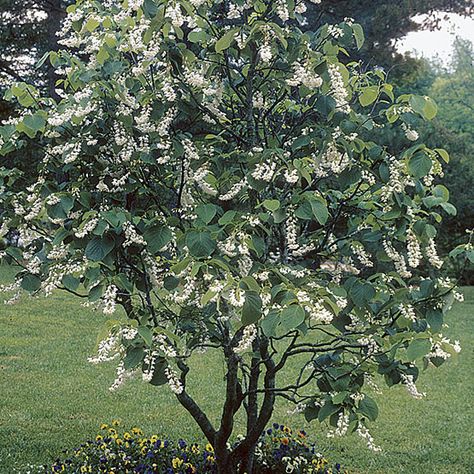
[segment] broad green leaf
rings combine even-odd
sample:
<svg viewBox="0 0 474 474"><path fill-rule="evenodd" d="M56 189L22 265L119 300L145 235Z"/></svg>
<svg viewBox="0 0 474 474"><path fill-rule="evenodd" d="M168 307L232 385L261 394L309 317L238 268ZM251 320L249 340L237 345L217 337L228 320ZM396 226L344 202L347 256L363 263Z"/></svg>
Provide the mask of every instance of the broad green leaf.
<svg viewBox="0 0 474 474"><path fill-rule="evenodd" d="M365 307L372 299L375 295L375 290L373 286L369 283L364 282L358 279L352 286L349 291L350 296L355 305L359 307Z"/></svg>
<svg viewBox="0 0 474 474"><path fill-rule="evenodd" d="M273 212L274 212L279 209L280 205L280 202L277 200L264 200L262 204L265 208Z"/></svg>
<svg viewBox="0 0 474 474"><path fill-rule="evenodd" d="M113 250L115 243L112 237L105 236L103 237L95 237L91 240L88 243L85 250L85 254L86 258L92 261L101 261Z"/></svg>
<svg viewBox="0 0 474 474"><path fill-rule="evenodd" d="M318 415L318 419L321 423L322 422L327 418L341 409L342 408L338 405L333 404L332 402L326 401L322 407L320 409Z"/></svg>
<svg viewBox="0 0 474 474"><path fill-rule="evenodd" d="M134 368L138 366L143 360L145 355L144 349L141 347L133 347L128 349L126 355L124 359L124 366L125 370L129 370Z"/></svg>
<svg viewBox="0 0 474 474"><path fill-rule="evenodd" d="M241 321L244 326L256 323L260 319L262 315L262 302L260 297L258 293L254 291L245 291L245 302L242 308L242 314Z"/></svg>
<svg viewBox="0 0 474 474"><path fill-rule="evenodd" d="M378 86L369 86L363 88L361 93L359 97L359 101L362 106L365 107L370 105L376 101L379 94L379 90Z"/></svg>
<svg viewBox="0 0 474 474"><path fill-rule="evenodd" d="M162 250L171 240L173 235L171 231L168 227L158 224L146 229L143 235L144 240L147 242L147 247L148 251L154 254Z"/></svg>
<svg viewBox="0 0 474 474"><path fill-rule="evenodd" d="M356 23L352 25L353 34L356 41L357 49L361 49L365 41L364 32L362 26Z"/></svg>
<svg viewBox="0 0 474 474"><path fill-rule="evenodd" d="M153 334L150 328L146 326L139 326L137 329L138 333L149 347L153 346L152 345Z"/></svg>
<svg viewBox="0 0 474 474"><path fill-rule="evenodd" d="M374 421L377 419L378 415L378 408L377 404L373 399L366 395L365 395L359 405L359 412L365 415L370 419L368 420Z"/></svg>
<svg viewBox="0 0 474 474"><path fill-rule="evenodd" d="M77 290L77 287L78 289L80 283L79 279L71 275L64 275L62 279L62 283L66 289L73 291Z"/></svg>
<svg viewBox="0 0 474 474"><path fill-rule="evenodd" d="M329 217L329 215L326 201L321 197L319 196L315 199L311 199L310 202L312 212L317 221L322 225L326 224Z"/></svg>
<svg viewBox="0 0 474 474"><path fill-rule="evenodd" d="M186 244L192 256L199 258L204 258L210 256L214 251L216 247L216 242L212 238L210 233L208 232L190 231L186 236Z"/></svg>
<svg viewBox="0 0 474 474"><path fill-rule="evenodd" d="M40 289L41 285L41 281L39 277L35 275L31 274L27 274L22 278L21 283L21 287L25 290L31 293L36 291Z"/></svg>
<svg viewBox="0 0 474 474"><path fill-rule="evenodd" d="M196 207L196 213L201 220L206 224L210 223L217 213L217 206L216 206L212 204L203 204Z"/></svg>
<svg viewBox="0 0 474 474"><path fill-rule="evenodd" d="M294 304L285 308L281 311L280 318L280 325L284 331L288 331L292 330L296 328L305 321L305 312L303 308L298 305Z"/></svg>
<svg viewBox="0 0 474 474"><path fill-rule="evenodd" d="M233 28L228 31L216 42L215 46L215 50L218 54L219 53L229 48L233 41L238 31L238 29L237 28Z"/></svg>
<svg viewBox="0 0 474 474"><path fill-rule="evenodd" d="M426 318L428 323L430 327L433 331L437 333L441 331L443 323L443 313L441 309L437 309L431 308L427 310Z"/></svg>
<svg viewBox="0 0 474 474"><path fill-rule="evenodd" d="M408 168L410 173L416 178L421 178L427 175L430 171L432 167L432 162L430 158L426 154L422 153L418 153L411 157L408 163Z"/></svg>
<svg viewBox="0 0 474 474"><path fill-rule="evenodd" d="M407 357L409 361L414 361L428 354L431 350L431 343L429 339L415 339L409 344L407 351Z"/></svg>

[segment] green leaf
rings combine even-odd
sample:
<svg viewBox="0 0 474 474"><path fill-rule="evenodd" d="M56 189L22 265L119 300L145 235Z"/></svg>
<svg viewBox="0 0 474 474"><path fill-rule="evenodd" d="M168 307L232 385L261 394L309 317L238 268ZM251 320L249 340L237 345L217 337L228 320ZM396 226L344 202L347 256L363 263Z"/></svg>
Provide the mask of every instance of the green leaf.
<svg viewBox="0 0 474 474"><path fill-rule="evenodd" d="M224 226L232 222L234 219L237 213L236 211L232 210L228 211L226 211L222 217L218 220L218 223L223 226Z"/></svg>
<svg viewBox="0 0 474 474"><path fill-rule="evenodd" d="M100 24L100 22L95 19L96 18L90 17L89 18L85 25L85 29L89 31L89 32L93 32Z"/></svg>
<svg viewBox="0 0 474 474"><path fill-rule="evenodd" d="M442 328L443 322L443 312L439 309L434 309L430 308L427 312L426 317L428 323L431 329L435 332L440 332Z"/></svg>
<svg viewBox="0 0 474 474"><path fill-rule="evenodd" d="M200 204L196 209L196 213L201 220L206 224L210 223L217 213L217 206L216 206L212 204Z"/></svg>
<svg viewBox="0 0 474 474"><path fill-rule="evenodd" d="M350 296L355 305L359 307L364 307L372 300L375 295L375 290L371 284L358 280L352 285L349 291Z"/></svg>
<svg viewBox="0 0 474 474"><path fill-rule="evenodd" d="M430 171L432 166L432 162L430 158L426 154L422 153L418 153L411 157L408 163L408 168L410 173L416 178L421 178L427 175Z"/></svg>
<svg viewBox="0 0 474 474"><path fill-rule="evenodd" d="M280 318L280 325L284 331L289 331L294 329L304 322L305 318L305 312L303 308L298 305L294 304L285 308L281 311Z"/></svg>
<svg viewBox="0 0 474 474"><path fill-rule="evenodd" d="M410 361L414 361L428 354L431 350L431 343L429 339L414 339L410 344L407 350L407 359Z"/></svg>
<svg viewBox="0 0 474 474"><path fill-rule="evenodd" d="M139 335L140 335L147 345L147 346L151 347L152 345L153 334L150 328L146 326L139 326L137 330Z"/></svg>
<svg viewBox="0 0 474 474"><path fill-rule="evenodd" d="M438 108L435 102L429 97L425 97L425 105L423 109L423 116L428 120L432 120L437 115L438 109Z"/></svg>
<svg viewBox="0 0 474 474"><path fill-rule="evenodd" d="M168 227L158 224L146 229L143 235L144 240L147 242L147 247L148 251L154 254L162 250L171 240L173 235L171 231Z"/></svg>
<svg viewBox="0 0 474 474"><path fill-rule="evenodd" d="M242 324L246 326L257 322L261 318L262 314L261 310L262 306L262 301L258 293L253 291L245 291L245 302L242 308L242 315L241 320Z"/></svg>
<svg viewBox="0 0 474 474"><path fill-rule="evenodd" d="M41 281L39 277L35 275L31 274L24 275L21 281L21 287L25 290L31 293L32 293L40 289L41 285Z"/></svg>
<svg viewBox="0 0 474 474"><path fill-rule="evenodd" d="M280 316L278 311L272 310L265 317L261 322L260 325L264 333L268 337L272 337L276 336L276 329L279 322Z"/></svg>
<svg viewBox="0 0 474 474"><path fill-rule="evenodd" d="M101 261L113 250L115 243L112 237L105 236L103 237L95 237L91 240L88 243L85 250L85 255L88 260L95 261Z"/></svg>
<svg viewBox="0 0 474 474"><path fill-rule="evenodd" d="M319 196L315 199L311 199L310 202L312 212L317 221L322 225L326 224L329 217L329 215L326 201L321 197Z"/></svg>
<svg viewBox="0 0 474 474"><path fill-rule="evenodd" d="M447 163L449 163L449 154L446 150L438 148L435 148L435 150L443 160Z"/></svg>
<svg viewBox="0 0 474 474"><path fill-rule="evenodd" d="M168 378L167 378L165 370L168 366L167 361L163 358L158 358L155 362L154 372L152 378L149 383L155 386L160 386L168 383Z"/></svg>
<svg viewBox="0 0 474 474"><path fill-rule="evenodd" d="M457 210L453 204L445 202L441 202L440 205L443 209L444 211L450 215L455 216L457 215Z"/></svg>
<svg viewBox="0 0 474 474"><path fill-rule="evenodd" d="M318 418L319 410L320 412L320 407L313 404L307 404L305 408L304 415L306 422L310 422Z"/></svg>
<svg viewBox="0 0 474 474"><path fill-rule="evenodd" d="M46 124L46 121L43 116L37 113L35 114L26 116L23 120L23 124L27 126L29 128L36 132L43 130Z"/></svg>
<svg viewBox="0 0 474 474"><path fill-rule="evenodd" d="M375 102L377 99L379 94L379 90L378 86L369 86L367 87L363 87L361 95L360 93L359 100L360 104L364 107L368 106Z"/></svg>
<svg viewBox="0 0 474 474"><path fill-rule="evenodd" d="M360 49L363 45L365 41L364 32L362 26L356 23L352 25L353 34L356 41L357 48Z"/></svg>
<svg viewBox="0 0 474 474"><path fill-rule="evenodd" d="M238 31L238 28L235 28L231 29L223 35L223 37L218 40L215 45L215 50L218 54L219 53L229 48L233 41Z"/></svg>
<svg viewBox="0 0 474 474"><path fill-rule="evenodd" d="M359 409L358 411L363 414L366 415L369 420L374 421L377 419L378 415L378 407L376 402L370 397L366 395L365 395L359 405Z"/></svg>
<svg viewBox="0 0 474 474"><path fill-rule="evenodd" d="M129 349L124 359L124 366L125 370L129 370L134 368L138 366L142 361L145 355L144 349L141 347L134 347Z"/></svg>
<svg viewBox="0 0 474 474"><path fill-rule="evenodd" d="M264 200L262 204L264 207L270 211L274 212L279 209L280 205L280 202L277 200Z"/></svg>
<svg viewBox="0 0 474 474"><path fill-rule="evenodd" d="M324 405L320 408L318 415L318 419L321 423L322 422L327 418L333 414L339 411L341 407L338 405L336 405L331 402L326 401Z"/></svg>
<svg viewBox="0 0 474 474"><path fill-rule="evenodd" d="M79 279L71 275L64 275L62 279L62 283L65 288L72 291L75 291L78 287L80 283Z"/></svg>
<svg viewBox="0 0 474 474"><path fill-rule="evenodd" d="M214 251L216 247L216 242L212 238L209 232L190 231L186 236L186 244L192 256L199 258L204 258L210 256Z"/></svg>

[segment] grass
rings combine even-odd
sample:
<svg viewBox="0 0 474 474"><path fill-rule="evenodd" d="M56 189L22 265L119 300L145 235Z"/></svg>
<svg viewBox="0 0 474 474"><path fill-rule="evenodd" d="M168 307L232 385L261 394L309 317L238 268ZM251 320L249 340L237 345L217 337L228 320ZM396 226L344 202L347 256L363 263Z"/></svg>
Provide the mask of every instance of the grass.
<svg viewBox="0 0 474 474"><path fill-rule="evenodd" d="M81 306L79 301L65 294L56 293L49 299L25 299L13 307L0 304L0 473L27 472L27 466L50 461L66 447L73 447L95 434L100 423L119 418L125 426L141 426L148 434L155 433L175 438L199 439L199 432L191 418L176 403L167 387L155 388L137 380L132 381L115 394L107 389L114 377L114 365L92 366L85 359L94 352L97 334L105 322L104 316ZM297 428L305 428L318 440L321 451L340 462L353 473L386 474L461 474L474 472L474 411L471 404L474 391L474 317L474 288L465 288L465 303L456 305L450 316L451 327L445 334L462 342L463 350L458 358L436 370L429 370L417 385L428 394L423 401L413 400L402 387L395 387L378 396L381 414L372 431L377 443L383 446L383 453L375 454L367 450L363 442L355 434L336 441L325 439L325 428L315 423L308 426L300 415L287 415L289 406L283 403L278 406L274 419ZM218 416L219 396L224 370L218 359L206 354L195 358L193 362L193 386L200 401L214 416ZM10 268L0 267L0 282L11 281L14 272Z"/></svg>

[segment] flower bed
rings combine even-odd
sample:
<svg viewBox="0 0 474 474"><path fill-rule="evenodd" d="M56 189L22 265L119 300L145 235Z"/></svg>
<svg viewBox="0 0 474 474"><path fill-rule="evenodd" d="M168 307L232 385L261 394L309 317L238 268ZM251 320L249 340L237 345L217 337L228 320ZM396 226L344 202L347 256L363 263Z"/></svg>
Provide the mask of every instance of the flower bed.
<svg viewBox="0 0 474 474"><path fill-rule="evenodd" d="M101 431L94 440L88 440L79 447L64 452L62 457L49 466L44 466L44 472L89 473L132 473L189 474L216 473L216 468L213 448L209 443L203 446L196 443L190 444L181 439L174 442L155 435L146 437L141 429L133 428L128 431L121 430L118 422L114 421L110 426L106 424L101 425ZM327 460L316 451L315 444L309 441L304 431L294 431L283 425L275 424L261 436L256 452L256 474L278 474L282 473L307 474L329 474L342 473L339 463L331 466Z"/></svg>

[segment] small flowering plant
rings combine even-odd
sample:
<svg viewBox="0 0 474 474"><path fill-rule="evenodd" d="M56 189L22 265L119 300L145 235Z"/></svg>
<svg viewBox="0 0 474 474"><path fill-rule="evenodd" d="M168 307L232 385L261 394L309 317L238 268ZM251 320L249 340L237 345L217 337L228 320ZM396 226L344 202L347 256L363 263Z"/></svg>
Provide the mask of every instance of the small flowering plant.
<svg viewBox="0 0 474 474"><path fill-rule="evenodd" d="M290 473L299 474L333 474L347 472L342 470L340 464L331 465L327 459L317 452L315 444L309 442L306 432L302 430L295 432L290 428L286 426L274 423L271 428L265 430L257 445L255 452L256 465L255 474L286 474Z"/></svg>
<svg viewBox="0 0 474 474"><path fill-rule="evenodd" d="M38 472L94 473L98 473L193 474L217 473L217 467L213 447L208 443L204 446L194 443L190 444L181 439L174 442L155 435L146 437L141 429L136 428L126 431L120 428L118 421L113 421L111 425L102 424L100 433L92 440L87 441L77 448L64 451L62 456L51 465L44 465ZM331 467L328 460L315 451L315 445L308 442L306 432L300 431L294 434L290 427L274 424L272 428L265 431L258 443L255 455L255 474L330 474L343 473L338 463Z"/></svg>
<svg viewBox="0 0 474 474"><path fill-rule="evenodd" d="M17 83L6 95L24 107L19 116L0 126L0 153L8 157L19 152L25 143L34 144L41 157L34 174L30 161L0 172L0 237L19 232L21 246L7 246L3 257L21 267L9 303L24 293L49 296L58 287L111 315L121 306L128 318L111 323L91 362L116 361L118 374L110 389L117 390L128 378L139 374L146 383L169 386L179 402L192 415L213 448L219 473L252 472L256 445L271 418L277 398L294 403L307 419L330 423L337 435L355 431L376 449L366 425L377 417L377 404L365 391L378 375L389 385L404 384L415 397L422 396L415 386L420 367L441 364L460 349L441 334L445 315L457 295L454 283L441 277L442 260L436 252L436 228L444 213L455 213L446 188L438 182L448 152L420 144L414 126L418 118L433 119L437 107L428 97L405 95L396 98L381 69L368 70L347 59L350 51L363 45L363 29L351 20L304 33L298 26L305 21L306 0L79 0L69 7L59 41L65 48L48 56L57 70L59 102L43 96L32 85ZM207 350L220 353L226 368L226 387L218 423L206 414L188 376L192 355ZM400 128L406 139L405 151L395 157L383 141L385 129ZM246 411L247 433L236 445L229 445L237 412ZM300 368L295 375L280 376L295 357Z"/></svg>

